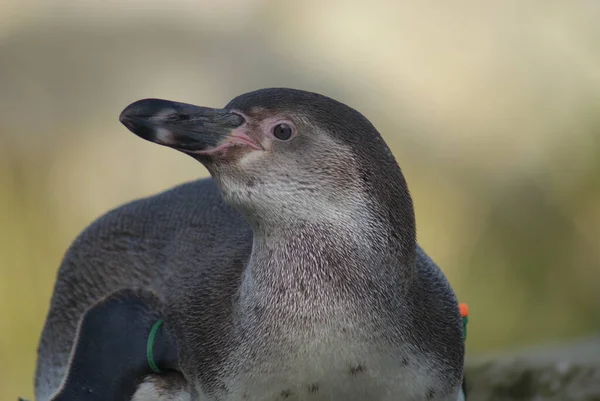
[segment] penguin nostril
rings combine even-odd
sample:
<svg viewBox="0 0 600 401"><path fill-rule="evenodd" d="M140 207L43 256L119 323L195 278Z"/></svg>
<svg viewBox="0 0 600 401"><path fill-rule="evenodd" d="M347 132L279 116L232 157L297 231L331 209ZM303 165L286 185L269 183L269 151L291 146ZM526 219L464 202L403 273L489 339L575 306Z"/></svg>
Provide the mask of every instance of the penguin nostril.
<svg viewBox="0 0 600 401"><path fill-rule="evenodd" d="M145 117L157 121L163 121L170 120L172 121L189 120L189 114L183 113L179 113L174 109L170 107L163 107L155 111L151 109L145 111Z"/></svg>

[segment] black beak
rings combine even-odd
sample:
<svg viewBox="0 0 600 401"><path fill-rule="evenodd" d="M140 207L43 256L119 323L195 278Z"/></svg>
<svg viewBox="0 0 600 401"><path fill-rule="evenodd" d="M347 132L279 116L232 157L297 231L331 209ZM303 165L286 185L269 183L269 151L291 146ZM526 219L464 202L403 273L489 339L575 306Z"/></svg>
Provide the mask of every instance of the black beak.
<svg viewBox="0 0 600 401"><path fill-rule="evenodd" d="M217 148L229 135L232 130L244 124L245 118L226 109L216 109L158 99L144 99L131 104L124 109L120 116L120 122L135 134L144 139L188 153L200 153Z"/></svg>

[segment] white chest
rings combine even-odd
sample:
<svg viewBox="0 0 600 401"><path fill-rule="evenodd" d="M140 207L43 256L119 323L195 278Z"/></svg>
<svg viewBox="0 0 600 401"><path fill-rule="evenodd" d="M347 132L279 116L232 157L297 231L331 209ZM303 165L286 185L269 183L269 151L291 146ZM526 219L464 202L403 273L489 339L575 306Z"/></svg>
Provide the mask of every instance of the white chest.
<svg viewBox="0 0 600 401"><path fill-rule="evenodd" d="M316 358L315 363L309 364L305 361L297 361L295 369L272 372L259 372L231 378L228 384L229 394L208 396L198 390L199 398L193 400L186 385L181 388L168 386L168 390L156 378L144 381L131 401L250 401L259 400L264 401L277 400L298 401L302 400L321 401L430 401L465 401L463 392L447 395L437 395L429 390L436 387L436 379L429 377L421 371L410 367L410 361L407 365L402 357L399 365L394 358L372 356L362 364L341 366L337 364L343 358ZM324 353L324 356L331 356L331 353Z"/></svg>
<svg viewBox="0 0 600 401"><path fill-rule="evenodd" d="M442 400L435 396L437 389L442 387L441 378L429 361L407 349L401 350L394 350L349 343L332 343L330 340L305 344L287 352L281 349L263 349L253 361L241 355L236 356L242 360L247 359L241 368L233 370L234 374L224 378L228 394L223 398L206 398L207 401L275 401L279 400L296 401L304 400L319 401L357 401Z"/></svg>

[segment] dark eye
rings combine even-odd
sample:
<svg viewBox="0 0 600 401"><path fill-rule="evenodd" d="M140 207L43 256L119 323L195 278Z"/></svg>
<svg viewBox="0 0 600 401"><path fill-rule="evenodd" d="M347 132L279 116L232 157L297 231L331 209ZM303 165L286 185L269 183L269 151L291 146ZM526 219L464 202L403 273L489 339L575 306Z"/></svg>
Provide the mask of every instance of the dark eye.
<svg viewBox="0 0 600 401"><path fill-rule="evenodd" d="M292 135L292 129L288 124L282 123L277 125L273 128L273 134L277 139L284 140L289 140Z"/></svg>

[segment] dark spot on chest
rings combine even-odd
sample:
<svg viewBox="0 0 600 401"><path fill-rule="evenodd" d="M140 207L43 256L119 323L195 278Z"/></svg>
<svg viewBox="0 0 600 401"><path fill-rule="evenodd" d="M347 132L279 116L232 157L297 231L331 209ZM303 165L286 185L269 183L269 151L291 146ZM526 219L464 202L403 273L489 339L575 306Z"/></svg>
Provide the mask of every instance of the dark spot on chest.
<svg viewBox="0 0 600 401"><path fill-rule="evenodd" d="M288 390L284 390L280 393L281 397L281 398L285 399L291 396L292 393L291 390L287 389Z"/></svg>
<svg viewBox="0 0 600 401"><path fill-rule="evenodd" d="M287 288L285 286L281 285L277 287L277 294L281 296L282 296L287 292Z"/></svg>
<svg viewBox="0 0 600 401"><path fill-rule="evenodd" d="M406 357L402 357L402 361L401 362L403 366L407 366L409 363L408 359Z"/></svg>
<svg viewBox="0 0 600 401"><path fill-rule="evenodd" d="M354 376L364 372L366 369L364 365L360 364L350 368L350 374Z"/></svg>
<svg viewBox="0 0 600 401"><path fill-rule="evenodd" d="M264 184L264 181L261 179L257 177L250 177L246 182L247 187L251 188L256 186L257 185Z"/></svg>
<svg viewBox="0 0 600 401"><path fill-rule="evenodd" d="M315 383L310 386L309 385L308 391L311 393L315 393L319 391L319 384L317 383Z"/></svg>
<svg viewBox="0 0 600 401"><path fill-rule="evenodd" d="M429 389L426 394L426 399L428 400L432 400L435 395L435 390L431 389Z"/></svg>

